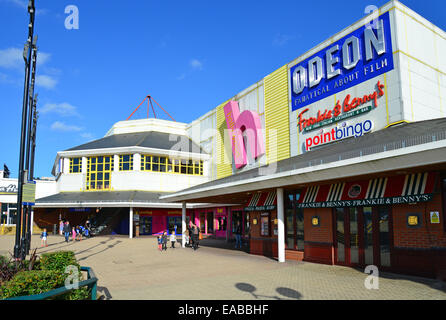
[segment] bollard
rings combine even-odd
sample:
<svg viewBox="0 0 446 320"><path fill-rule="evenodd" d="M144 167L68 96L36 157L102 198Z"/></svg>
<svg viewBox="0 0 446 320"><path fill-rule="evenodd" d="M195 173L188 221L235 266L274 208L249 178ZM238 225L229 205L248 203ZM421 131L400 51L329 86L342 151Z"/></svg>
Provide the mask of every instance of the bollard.
<svg viewBox="0 0 446 320"><path fill-rule="evenodd" d="M55 223L53 226L53 235L57 235L57 226Z"/></svg>

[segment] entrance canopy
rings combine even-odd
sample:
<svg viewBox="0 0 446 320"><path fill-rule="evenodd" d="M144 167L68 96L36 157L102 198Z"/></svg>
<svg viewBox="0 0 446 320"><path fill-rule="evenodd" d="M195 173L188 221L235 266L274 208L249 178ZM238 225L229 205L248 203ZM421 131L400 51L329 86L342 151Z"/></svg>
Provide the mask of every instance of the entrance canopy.
<svg viewBox="0 0 446 320"><path fill-rule="evenodd" d="M264 211L262 210L268 211L276 209L277 205L277 198L276 191L272 191L270 192L258 192L253 194L248 204L244 209L246 211Z"/></svg>

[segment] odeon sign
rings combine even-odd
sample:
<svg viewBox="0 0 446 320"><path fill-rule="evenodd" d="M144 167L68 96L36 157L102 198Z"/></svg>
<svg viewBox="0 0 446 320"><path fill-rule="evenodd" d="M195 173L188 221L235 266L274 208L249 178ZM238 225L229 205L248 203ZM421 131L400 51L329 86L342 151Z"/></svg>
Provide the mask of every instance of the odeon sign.
<svg viewBox="0 0 446 320"><path fill-rule="evenodd" d="M388 11L377 18L374 24L365 25L345 36L328 47L318 52L307 59L290 68L291 98L292 112L336 93L342 91L394 69L392 50L390 22Z"/></svg>

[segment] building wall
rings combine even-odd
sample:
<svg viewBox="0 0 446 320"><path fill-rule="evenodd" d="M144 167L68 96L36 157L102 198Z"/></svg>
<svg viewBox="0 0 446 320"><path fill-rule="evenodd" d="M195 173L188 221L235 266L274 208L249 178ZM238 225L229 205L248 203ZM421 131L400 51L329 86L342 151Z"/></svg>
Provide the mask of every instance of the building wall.
<svg viewBox="0 0 446 320"><path fill-rule="evenodd" d="M328 208L311 208L307 209L304 209L304 238L305 242L304 253L304 260L309 261L329 264L333 264L333 218L332 209ZM320 226L312 226L312 218L315 216L319 217Z"/></svg>

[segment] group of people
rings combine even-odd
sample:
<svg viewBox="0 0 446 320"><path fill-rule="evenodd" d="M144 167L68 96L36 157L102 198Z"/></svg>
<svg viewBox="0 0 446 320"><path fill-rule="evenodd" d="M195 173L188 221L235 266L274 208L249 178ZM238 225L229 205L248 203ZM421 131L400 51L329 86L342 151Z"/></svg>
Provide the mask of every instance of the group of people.
<svg viewBox="0 0 446 320"><path fill-rule="evenodd" d="M198 248L200 236L200 228L196 225L192 223L187 227L188 231L188 234L184 233L185 241L185 245L194 249L197 250ZM175 244L177 241L175 231L172 231L169 237L166 230L157 237L158 248L161 252L167 250L167 244L169 240L171 243L171 248L175 248Z"/></svg>
<svg viewBox="0 0 446 320"><path fill-rule="evenodd" d="M167 231L165 231L160 235L158 237L158 247L160 251L167 250L167 246L168 238ZM171 235L170 235L169 239L171 243L171 248L175 248L176 238L175 231L172 231Z"/></svg>
<svg viewBox="0 0 446 320"><path fill-rule="evenodd" d="M87 238L91 237L90 236L90 225L89 220L86 221L84 225L71 226L69 222L70 221L65 221L61 220L59 226L59 234L64 236L67 243L69 242L70 234L73 242L77 240L78 241L82 241L84 235Z"/></svg>

